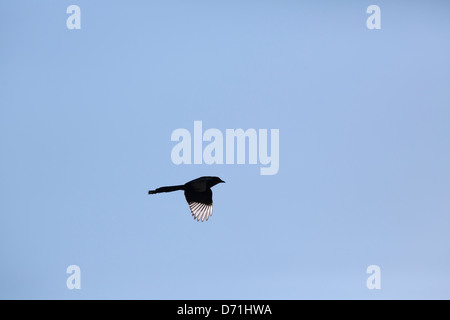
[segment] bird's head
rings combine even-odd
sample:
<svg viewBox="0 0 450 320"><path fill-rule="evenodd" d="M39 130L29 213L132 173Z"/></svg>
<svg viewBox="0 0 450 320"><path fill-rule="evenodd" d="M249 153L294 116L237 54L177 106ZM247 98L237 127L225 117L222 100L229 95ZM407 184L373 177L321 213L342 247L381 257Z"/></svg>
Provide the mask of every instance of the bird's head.
<svg viewBox="0 0 450 320"><path fill-rule="evenodd" d="M225 183L225 181L224 181L218 177L210 177L209 184L211 187L216 185L220 183Z"/></svg>

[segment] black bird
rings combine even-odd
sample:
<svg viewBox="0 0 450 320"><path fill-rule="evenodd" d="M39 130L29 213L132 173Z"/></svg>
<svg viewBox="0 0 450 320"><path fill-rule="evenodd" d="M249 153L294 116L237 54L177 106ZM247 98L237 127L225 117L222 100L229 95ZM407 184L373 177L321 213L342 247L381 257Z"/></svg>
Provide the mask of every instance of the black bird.
<svg viewBox="0 0 450 320"><path fill-rule="evenodd" d="M212 214L213 203L212 198L212 192L211 188L217 184L222 183L226 183L217 177L208 176L204 176L191 181L183 185L171 186L157 188L157 189L148 191L148 194L153 194L177 191L180 190L184 190L184 194L190 208L192 214L197 221L202 221L207 220Z"/></svg>

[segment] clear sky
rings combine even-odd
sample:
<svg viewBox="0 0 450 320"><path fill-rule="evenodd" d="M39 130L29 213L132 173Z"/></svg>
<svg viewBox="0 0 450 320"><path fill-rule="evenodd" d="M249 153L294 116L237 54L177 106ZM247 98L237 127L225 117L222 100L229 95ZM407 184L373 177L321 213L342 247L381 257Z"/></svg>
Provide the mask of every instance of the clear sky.
<svg viewBox="0 0 450 320"><path fill-rule="evenodd" d="M393 299L450 298L450 3L446 1L106 1L3 1L0 7L0 298L63 299L330 299ZM280 129L279 173L271 176L260 175L260 165L175 165L171 159L171 133L179 127L193 131L194 121L202 121L204 129ZM218 176L227 182L214 187L214 214L207 223L194 222L182 192L148 196L147 190L166 185L181 184L203 175ZM81 8L81 30L68 30L66 8L73 3ZM381 290L368 290L366 268L372 264L381 267ZM368 5L381 7L381 31L366 28ZM68 265L81 267L81 290L67 290Z"/></svg>

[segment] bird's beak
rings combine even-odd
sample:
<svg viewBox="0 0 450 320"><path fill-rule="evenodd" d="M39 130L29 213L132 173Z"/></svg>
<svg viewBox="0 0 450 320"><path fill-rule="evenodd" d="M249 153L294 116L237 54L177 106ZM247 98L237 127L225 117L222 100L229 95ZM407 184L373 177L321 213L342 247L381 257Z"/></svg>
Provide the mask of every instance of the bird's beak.
<svg viewBox="0 0 450 320"><path fill-rule="evenodd" d="M220 183L225 183L225 181L221 180Z"/></svg>

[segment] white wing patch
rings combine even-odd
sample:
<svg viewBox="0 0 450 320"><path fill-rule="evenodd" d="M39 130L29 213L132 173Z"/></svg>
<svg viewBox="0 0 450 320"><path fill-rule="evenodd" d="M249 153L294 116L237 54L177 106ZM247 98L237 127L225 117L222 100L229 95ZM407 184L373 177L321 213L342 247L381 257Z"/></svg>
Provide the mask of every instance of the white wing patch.
<svg viewBox="0 0 450 320"><path fill-rule="evenodd" d="M188 202L192 214L194 218L198 221L202 221L203 222L206 218L206 222L211 215L212 215L213 205L212 203L210 204L209 205L197 202Z"/></svg>

